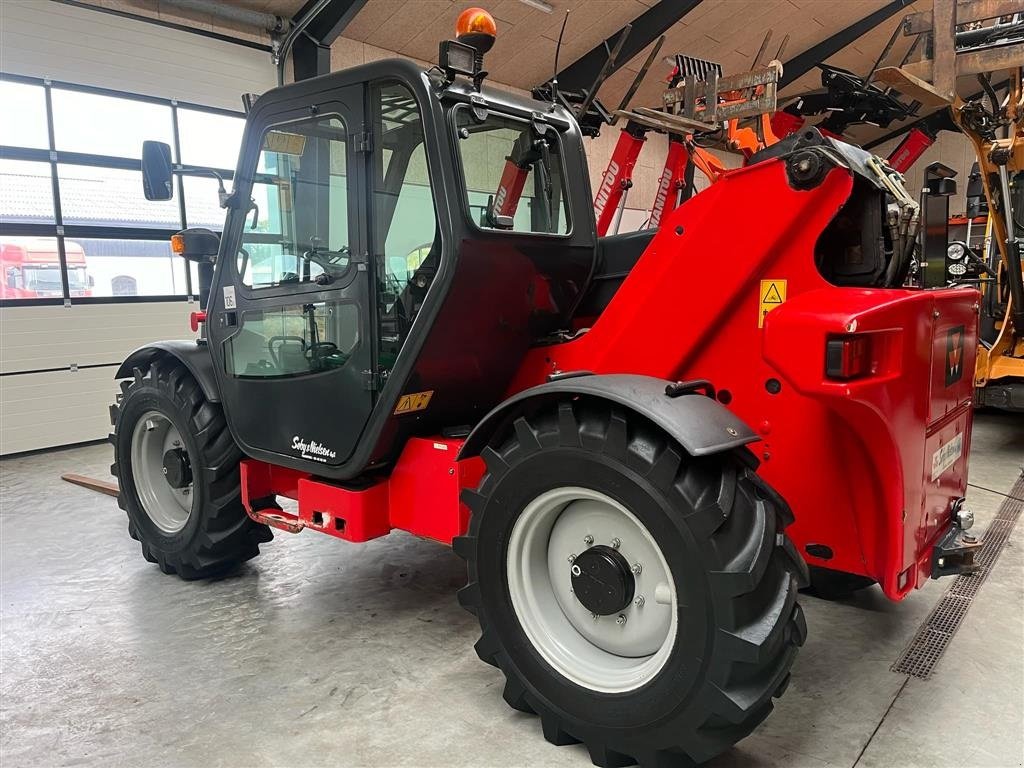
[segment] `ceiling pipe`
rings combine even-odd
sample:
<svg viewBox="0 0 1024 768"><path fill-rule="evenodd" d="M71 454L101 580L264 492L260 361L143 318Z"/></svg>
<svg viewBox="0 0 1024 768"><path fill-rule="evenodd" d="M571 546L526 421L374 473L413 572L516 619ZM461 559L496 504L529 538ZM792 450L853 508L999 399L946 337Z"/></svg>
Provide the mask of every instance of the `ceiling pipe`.
<svg viewBox="0 0 1024 768"><path fill-rule="evenodd" d="M284 85L285 79L285 67L288 54L297 39L324 8L330 4L332 0L318 0L315 4L309 7L303 17L296 22L279 47L277 47L273 55L277 68L278 86ZM318 45L321 41L314 40Z"/></svg>
<svg viewBox="0 0 1024 768"><path fill-rule="evenodd" d="M288 31L290 24L288 19L275 15L243 8L233 4L214 2L210 0L160 0L164 4L188 11L203 14L208 14L222 20L235 24L263 30L274 36L280 35Z"/></svg>

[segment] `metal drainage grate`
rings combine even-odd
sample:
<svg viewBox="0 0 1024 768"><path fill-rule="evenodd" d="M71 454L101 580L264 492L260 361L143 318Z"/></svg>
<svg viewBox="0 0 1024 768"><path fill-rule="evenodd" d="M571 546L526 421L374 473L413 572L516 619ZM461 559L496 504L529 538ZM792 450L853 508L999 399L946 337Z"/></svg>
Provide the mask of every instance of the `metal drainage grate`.
<svg viewBox="0 0 1024 768"><path fill-rule="evenodd" d="M973 600L999 556L1024 508L1024 474L1017 481L986 531L981 547L975 552L975 561L981 567L975 574L958 576L946 594L940 599L900 657L891 667L891 671L927 680L962 622Z"/></svg>

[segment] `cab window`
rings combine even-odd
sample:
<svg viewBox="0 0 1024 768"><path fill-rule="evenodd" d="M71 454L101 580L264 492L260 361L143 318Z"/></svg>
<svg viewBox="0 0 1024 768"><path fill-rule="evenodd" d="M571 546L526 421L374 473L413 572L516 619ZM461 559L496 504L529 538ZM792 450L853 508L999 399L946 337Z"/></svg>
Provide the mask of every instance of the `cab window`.
<svg viewBox="0 0 1024 768"><path fill-rule="evenodd" d="M338 116L273 126L264 133L260 159L252 194L254 204L244 228L237 266L242 283L250 288L266 288L291 285L311 288L330 285L348 271L350 265L346 141L346 126Z"/></svg>
<svg viewBox="0 0 1024 768"><path fill-rule="evenodd" d="M455 109L455 121L470 219L483 228L562 235L569 233L570 226L561 155L561 141L556 129L543 123L533 123L489 112L481 120L468 106Z"/></svg>
<svg viewBox="0 0 1024 768"><path fill-rule="evenodd" d="M424 128L418 104L409 89L399 83L383 83L374 87L372 98L375 122L372 180L372 212L378 316L379 364L384 371L391 369L421 307L439 264L440 255L437 222L424 145Z"/></svg>

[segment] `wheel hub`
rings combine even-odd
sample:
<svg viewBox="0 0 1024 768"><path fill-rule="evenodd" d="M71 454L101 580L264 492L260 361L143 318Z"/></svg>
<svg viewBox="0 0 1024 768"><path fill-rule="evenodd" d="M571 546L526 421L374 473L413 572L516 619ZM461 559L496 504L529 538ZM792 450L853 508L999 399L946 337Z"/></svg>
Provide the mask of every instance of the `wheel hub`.
<svg viewBox="0 0 1024 768"><path fill-rule="evenodd" d="M600 616L607 616L618 613L626 608L632 601L635 593L636 583L628 562L618 550L604 545L597 545L586 550L575 559L570 569L573 594L580 603L593 614Z"/></svg>
<svg viewBox="0 0 1024 768"><path fill-rule="evenodd" d="M191 514L195 493L190 460L181 435L167 415L157 410L150 410L139 417L132 432L130 454L130 462L133 482L142 509L159 530L166 534L175 534L184 528Z"/></svg>
<svg viewBox="0 0 1024 768"><path fill-rule="evenodd" d="M184 488L192 483L192 473L187 453L181 448L173 448L164 453L162 465L162 471L169 486L178 489Z"/></svg>
<svg viewBox="0 0 1024 768"><path fill-rule="evenodd" d="M620 693L643 685L662 668L671 653L679 628L674 581L657 541L636 516L617 501L594 489L570 486L545 491L524 507L510 535L507 557L507 575L510 600L529 642L554 669L576 684L601 692Z"/></svg>

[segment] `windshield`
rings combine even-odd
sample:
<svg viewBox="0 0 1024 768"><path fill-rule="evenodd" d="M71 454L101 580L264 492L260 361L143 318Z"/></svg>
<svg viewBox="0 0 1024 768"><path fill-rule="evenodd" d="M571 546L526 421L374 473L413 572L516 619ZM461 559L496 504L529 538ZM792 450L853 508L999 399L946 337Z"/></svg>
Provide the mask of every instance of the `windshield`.
<svg viewBox="0 0 1024 768"><path fill-rule="evenodd" d="M524 232L568 234L570 226L561 159L561 142L557 129L542 123L532 123L490 112L480 121L470 108L460 107L454 112L470 217L479 227Z"/></svg>
<svg viewBox="0 0 1024 768"><path fill-rule="evenodd" d="M63 289L61 279L61 273L59 265L35 265L24 267L24 287L29 290L50 292L52 291L60 293ZM69 270L69 282L73 286L72 278L73 270Z"/></svg>
<svg viewBox="0 0 1024 768"><path fill-rule="evenodd" d="M347 270L350 264L346 172L346 127L340 118L334 116L273 127L264 133L259 168L252 192L255 209L249 212L238 257L238 270L244 284L256 288L302 283L329 284Z"/></svg>

